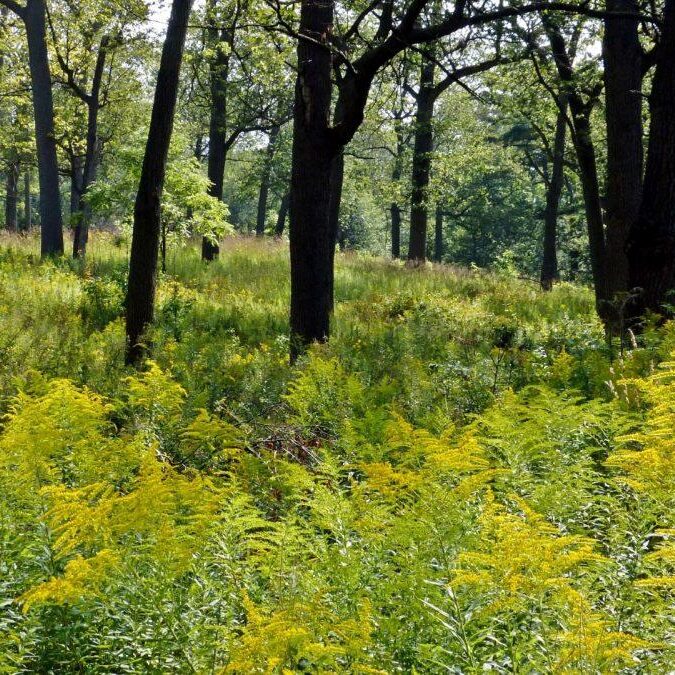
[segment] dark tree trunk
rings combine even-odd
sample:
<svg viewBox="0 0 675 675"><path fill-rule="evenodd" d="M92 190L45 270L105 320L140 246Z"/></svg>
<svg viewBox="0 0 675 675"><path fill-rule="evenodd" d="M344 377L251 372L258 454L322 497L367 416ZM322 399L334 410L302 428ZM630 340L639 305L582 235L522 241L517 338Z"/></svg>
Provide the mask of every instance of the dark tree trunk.
<svg viewBox="0 0 675 675"><path fill-rule="evenodd" d="M650 128L642 200L638 215L631 229L628 248L630 267L630 286L642 289L640 294L631 310L636 317L648 310L664 315L664 304L673 304L671 293L675 287L675 113L675 0L665 0L664 18L649 101L650 107Z"/></svg>
<svg viewBox="0 0 675 675"><path fill-rule="evenodd" d="M30 171L27 170L24 175L24 230L26 231L30 230L32 223L32 213L31 190L31 178Z"/></svg>
<svg viewBox="0 0 675 675"><path fill-rule="evenodd" d="M227 87L229 76L230 50L222 47L231 43L231 33L225 29L219 30L215 27L210 27L209 34L211 45L216 51L210 65L210 84L211 100L209 134L208 177L211 183L209 190L210 195L222 201L223 197L223 186L227 149L226 144L227 122ZM211 261L217 258L219 254L219 245L204 236L202 243L202 260Z"/></svg>
<svg viewBox="0 0 675 675"><path fill-rule="evenodd" d="M91 92L86 99L87 109L87 128L86 147L79 200L77 206L78 215L76 219L73 240L73 256L77 258L85 255L89 231L89 210L86 200L87 191L96 178L101 149L98 132L98 117L101 106L100 97L103 73L107 56L108 39L104 36L100 43L92 83Z"/></svg>
<svg viewBox="0 0 675 675"><path fill-rule="evenodd" d="M393 200L390 205L391 223L391 252L392 258L397 259L401 256L400 250L401 236L401 210L397 200ZM403 160L404 142L400 119L397 119L395 124L396 140L397 138L396 151L392 173L392 182L396 183L401 179L403 166Z"/></svg>
<svg viewBox="0 0 675 675"><path fill-rule="evenodd" d="M53 102L46 36L46 7L45 0L29 0L22 11L27 37L34 113L40 197L41 254L45 256L62 254L64 249L58 166L54 130L54 117Z"/></svg>
<svg viewBox="0 0 675 675"><path fill-rule="evenodd" d="M439 203L436 207L435 218L434 254L434 261L438 263L442 262L443 256L443 212L441 205Z"/></svg>
<svg viewBox="0 0 675 675"><path fill-rule="evenodd" d="M333 2L324 0L305 0L301 6L300 32L313 40L299 40L297 45L298 67L295 96L290 212L291 302L290 320L291 338L291 360L295 359L307 345L315 341L325 341L329 334L329 321L332 302L333 272L332 263L335 245L335 234L331 228L331 176L334 160L340 148L334 141L329 130L332 88L331 83L332 62L330 51L324 46L333 26Z"/></svg>
<svg viewBox="0 0 675 675"><path fill-rule="evenodd" d="M392 202L390 206L391 222L391 254L393 259L399 259L401 256L401 210L397 202Z"/></svg>
<svg viewBox="0 0 675 675"><path fill-rule="evenodd" d="M275 230L275 237L281 237L284 231L285 227L286 219L289 207L290 196L289 192L285 192L283 196L280 203Z"/></svg>
<svg viewBox="0 0 675 675"><path fill-rule="evenodd" d="M136 364L140 361L145 351L140 342L143 332L153 319L157 271L158 248L161 226L160 208L170 141L172 133L183 50L192 0L173 0L171 14L162 53L155 92L150 126L141 175L134 211L134 219L126 307L127 363Z"/></svg>
<svg viewBox="0 0 675 675"><path fill-rule="evenodd" d="M17 232L17 214L19 179L19 164L17 160L11 160L7 168L5 211L5 226L8 231L13 232Z"/></svg>
<svg viewBox="0 0 675 675"><path fill-rule="evenodd" d="M557 116L550 175L546 195L546 205L544 213L544 227L542 263L540 281L543 290L551 290L553 285L559 278L557 255L557 238L559 205L564 181L564 157L567 127L566 113L567 109L567 103L565 95L560 95L558 103L559 111Z"/></svg>
<svg viewBox="0 0 675 675"><path fill-rule="evenodd" d="M265 228L267 215L267 204L269 193L272 171L272 166L280 130L280 126L276 125L271 128L263 163L257 210L256 231L256 236L263 236L265 232Z"/></svg>
<svg viewBox="0 0 675 675"><path fill-rule="evenodd" d="M592 139L590 119L593 101L584 102L576 87L575 72L562 34L549 19L544 18L545 24L557 70L567 97L572 120L572 138L577 158L584 201L595 295L596 307L600 316L606 321L610 313L607 301L609 299L606 266L606 248L595 150Z"/></svg>
<svg viewBox="0 0 675 675"><path fill-rule="evenodd" d="M630 227L637 217L641 198L643 161L642 96L643 60L638 31L639 19L622 18L605 20L603 47L607 141L606 230L608 289L609 298L613 298L615 293L629 291L629 273L626 249ZM639 13L639 7L635 0L607 0L607 11Z"/></svg>
<svg viewBox="0 0 675 675"><path fill-rule="evenodd" d="M423 263L426 259L428 209L427 205L431 163L431 155L433 148L433 112L435 99L434 84L435 63L424 58L421 68L420 77L420 86L416 101L417 106L415 124L414 146L412 164L412 180L409 247L408 254L408 260L415 263Z"/></svg>
<svg viewBox="0 0 675 675"><path fill-rule="evenodd" d="M580 172L587 224L591 264L594 283L596 305L600 316L606 318L608 309L605 304L608 299L606 267L606 253L604 231L595 152L591 138L590 120L586 117L577 119L575 124L576 130L574 143Z"/></svg>

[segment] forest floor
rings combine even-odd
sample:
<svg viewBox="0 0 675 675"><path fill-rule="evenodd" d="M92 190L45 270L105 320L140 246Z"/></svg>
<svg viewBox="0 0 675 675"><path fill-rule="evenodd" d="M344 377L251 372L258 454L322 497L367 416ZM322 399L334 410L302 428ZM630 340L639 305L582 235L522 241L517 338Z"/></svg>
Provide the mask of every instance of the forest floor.
<svg viewBox="0 0 675 675"><path fill-rule="evenodd" d="M170 253L159 286L151 359L140 374L123 366L126 246L95 235L86 262L40 262L34 239L0 238L0 648L0 672L431 672L666 672L673 661L673 627L675 495L675 326L650 329L622 349L607 345L588 290L563 283L547 294L526 280L445 266L417 269L359 254L337 256L335 316L330 344L314 347L295 367L288 364L289 273L286 244L234 238L226 242L219 261L205 266L193 247Z"/></svg>

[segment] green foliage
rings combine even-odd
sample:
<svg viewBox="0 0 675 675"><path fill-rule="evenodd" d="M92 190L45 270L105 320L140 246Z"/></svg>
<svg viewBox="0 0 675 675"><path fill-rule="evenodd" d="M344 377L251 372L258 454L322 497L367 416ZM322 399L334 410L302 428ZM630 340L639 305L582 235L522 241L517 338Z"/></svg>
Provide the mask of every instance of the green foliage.
<svg viewBox="0 0 675 675"><path fill-rule="evenodd" d="M94 237L87 265L36 261L27 238L0 252L0 408L0 672L127 672L290 673L667 672L673 659L671 613L675 573L672 438L675 393L673 325L652 330L611 363L587 292L564 284L547 295L516 279L452 269L409 270L365 256L337 256L335 337L290 367L287 360L287 252L282 245L228 240L219 261L205 268L190 247L178 254L171 278L161 275L152 357L140 373L123 367L123 254L110 239Z"/></svg>
<svg viewBox="0 0 675 675"><path fill-rule="evenodd" d="M81 312L84 323L96 329L101 330L109 323L122 314L123 305L125 296L125 284L118 279L113 278L105 279L93 277L83 280L82 287L83 296L81 302Z"/></svg>
<svg viewBox="0 0 675 675"><path fill-rule="evenodd" d="M199 234L218 240L231 229L227 219L229 214L226 204L207 194L209 182L198 160L191 156L187 138L177 129L173 135L162 200L162 227L169 245L183 244L192 234ZM130 228L134 199L140 177L144 147L143 135L145 131L141 129L133 134L132 143L128 138L115 149L115 163L105 168L107 172L90 187L87 198L95 215L106 218L125 229Z"/></svg>

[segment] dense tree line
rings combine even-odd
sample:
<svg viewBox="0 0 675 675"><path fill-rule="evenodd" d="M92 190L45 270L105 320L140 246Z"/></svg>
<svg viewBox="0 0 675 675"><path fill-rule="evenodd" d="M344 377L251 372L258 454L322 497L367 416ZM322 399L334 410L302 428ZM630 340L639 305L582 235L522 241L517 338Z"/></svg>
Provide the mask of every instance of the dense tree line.
<svg viewBox="0 0 675 675"><path fill-rule="evenodd" d="M610 335L639 324L646 311L665 316L675 280L675 123L671 111L675 93L673 4L615 0L595 4L570 2L484 3L419 0L260 2L245 0L173 1L169 21L140 0L99 4L86 0L0 0L0 102L2 171L5 177L5 228L14 231L40 225L42 256L63 254L65 227L73 232L73 256L85 256L90 226L112 227L132 238L126 315L130 362L141 359L144 329L152 322L157 267L166 265L166 248L199 235L205 262L217 258L220 238L227 229L279 237L288 231L291 263L290 331L292 359L310 342L328 339L333 301L333 268L336 246L406 257L411 267L433 261L506 268L537 280L545 290L561 279L592 282L598 311Z"/></svg>

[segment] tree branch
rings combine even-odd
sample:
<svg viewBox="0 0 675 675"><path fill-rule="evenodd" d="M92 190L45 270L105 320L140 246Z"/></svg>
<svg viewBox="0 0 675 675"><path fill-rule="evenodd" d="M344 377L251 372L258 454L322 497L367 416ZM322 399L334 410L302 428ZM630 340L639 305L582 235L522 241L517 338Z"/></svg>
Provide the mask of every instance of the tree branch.
<svg viewBox="0 0 675 675"><path fill-rule="evenodd" d="M25 20L25 7L20 5L19 3L14 0L0 0L0 3L12 11L21 18Z"/></svg>

